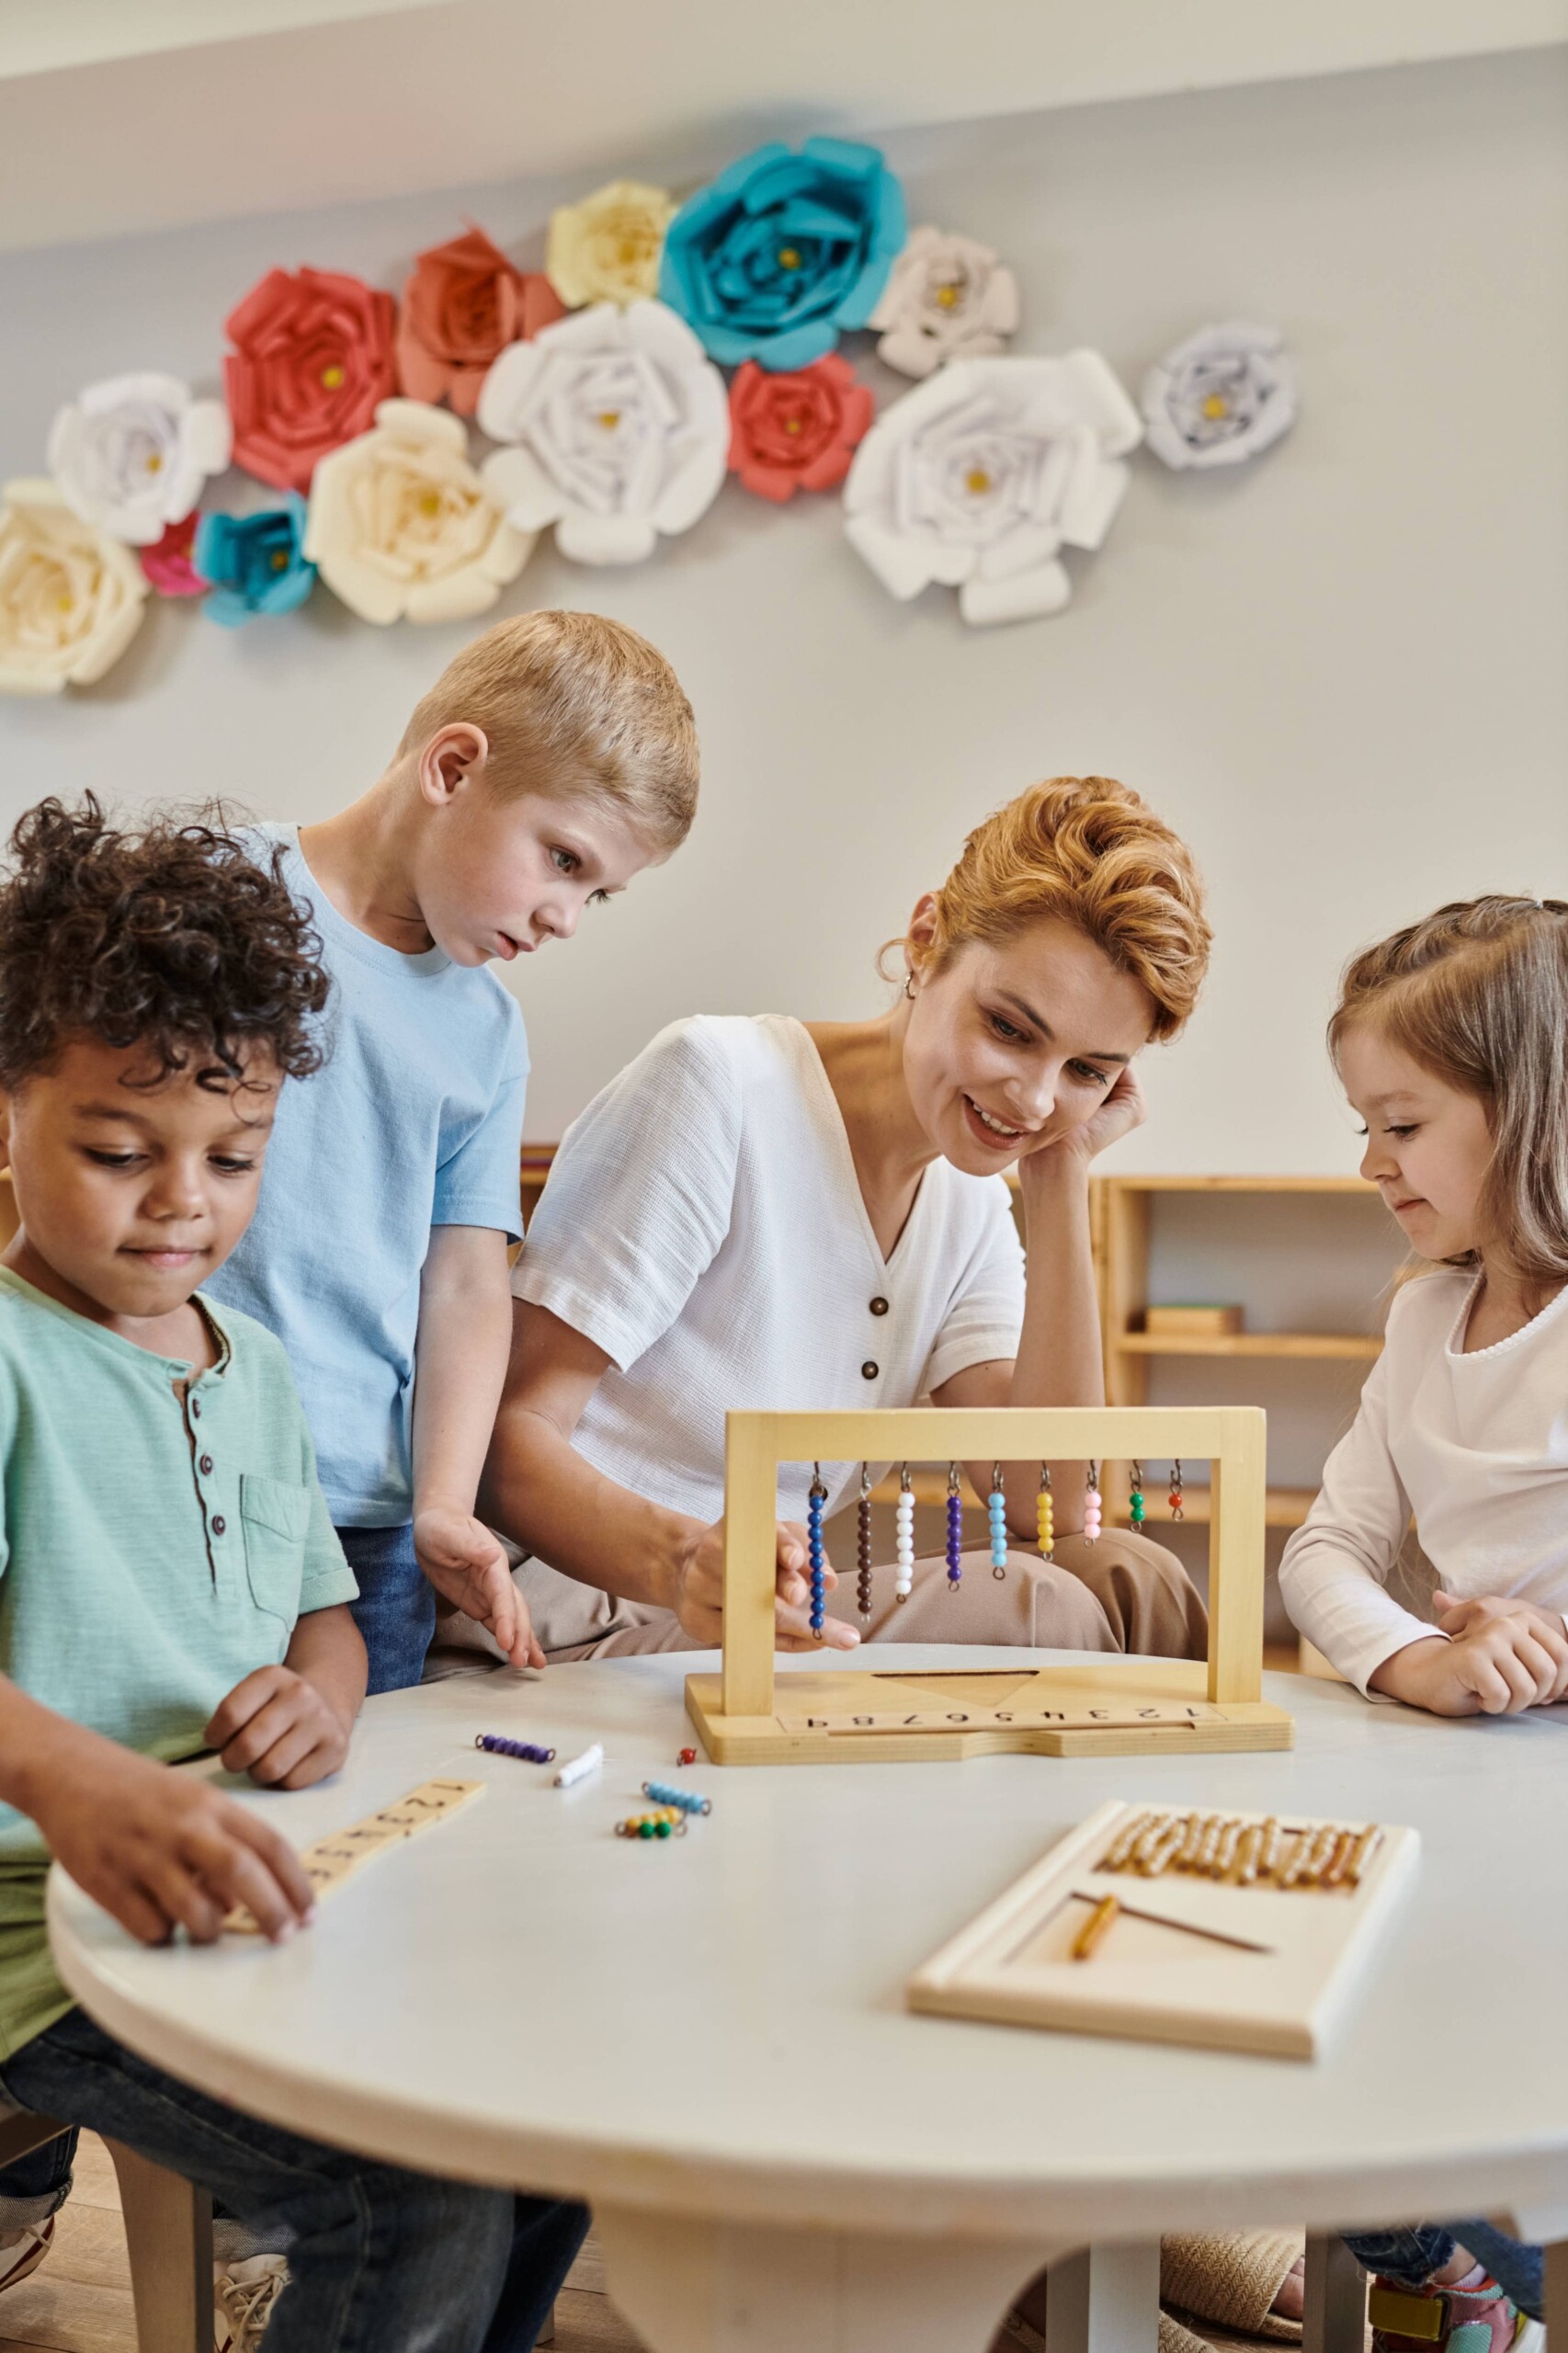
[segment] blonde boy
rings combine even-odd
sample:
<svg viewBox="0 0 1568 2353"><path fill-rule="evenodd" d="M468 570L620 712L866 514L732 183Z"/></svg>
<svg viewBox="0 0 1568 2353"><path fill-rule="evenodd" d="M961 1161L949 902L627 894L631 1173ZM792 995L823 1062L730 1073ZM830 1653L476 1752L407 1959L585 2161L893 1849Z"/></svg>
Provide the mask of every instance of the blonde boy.
<svg viewBox="0 0 1568 2353"><path fill-rule="evenodd" d="M506 1248L520 1232L517 1160L528 1059L517 1003L487 967L571 938L585 904L617 894L642 868L669 857L689 830L698 791L698 746L691 710L667 662L634 631L593 614L542 610L503 621L458 654L417 706L388 767L362 797L320 824L258 829L285 850L284 875L319 932L332 984L323 1073L282 1101L255 1222L209 1290L267 1324L286 1345L312 1430L327 1501L361 1591L353 1611L368 1647L371 1693L418 1682L439 1593L486 1627L517 1666L543 1663L499 1543L473 1513L475 1494L506 1369L510 1326Z"/></svg>

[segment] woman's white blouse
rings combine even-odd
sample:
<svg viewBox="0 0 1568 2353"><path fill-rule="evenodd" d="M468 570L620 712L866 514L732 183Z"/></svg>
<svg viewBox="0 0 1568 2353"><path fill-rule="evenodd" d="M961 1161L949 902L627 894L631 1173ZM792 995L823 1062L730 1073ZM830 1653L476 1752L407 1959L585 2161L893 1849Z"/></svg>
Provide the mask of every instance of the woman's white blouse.
<svg viewBox="0 0 1568 2353"><path fill-rule="evenodd" d="M621 1486L707 1523L722 1514L724 1417L729 1409L906 1407L971 1364L1016 1357L1024 1313L1024 1265L1004 1180L968 1176L940 1158L927 1167L892 1258L883 1259L867 1214L839 1108L809 1032L793 1017L696 1017L667 1027L587 1108L565 1136L513 1275L513 1290L597 1344L612 1359L584 1415L574 1443L585 1458ZM812 1465L780 1472L781 1506L787 1517L803 1518ZM859 1464L824 1465L831 1513L858 1476Z"/></svg>
<svg viewBox="0 0 1568 2353"><path fill-rule="evenodd" d="M1354 1425L1327 1461L1321 1494L1285 1549L1280 1569L1281 1592L1295 1625L1362 1691L1382 1661L1435 1629L1403 1608L1384 1587L1414 1515L1419 1540L1443 1590L1459 1598L1517 1597L1561 1614L1568 1605L1568 1288L1524 1328L1489 1348L1462 1352L1476 1281L1465 1272L1444 1270L1415 1279L1397 1293L1389 1315L1384 1350L1367 1382Z"/></svg>

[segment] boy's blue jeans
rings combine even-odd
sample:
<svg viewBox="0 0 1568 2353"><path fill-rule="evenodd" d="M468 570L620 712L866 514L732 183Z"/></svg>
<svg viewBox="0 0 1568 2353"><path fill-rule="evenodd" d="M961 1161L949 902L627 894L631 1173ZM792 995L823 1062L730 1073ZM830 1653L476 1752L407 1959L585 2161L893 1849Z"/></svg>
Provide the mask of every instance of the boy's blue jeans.
<svg viewBox="0 0 1568 2353"><path fill-rule="evenodd" d="M74 2009L0 2066L0 2086L22 2107L122 2141L153 2161L212 2191L266 2245L286 2251L291 2279L267 2327L267 2353L529 2353L587 2228L587 2211L580 2205L437 2180L335 2151L246 2116L177 2082L113 2040ZM21 2163L41 2169L62 2144L53 2143ZM59 2204L69 2180L69 2154L51 2203Z"/></svg>
<svg viewBox="0 0 1568 2353"><path fill-rule="evenodd" d="M421 1569L415 1551L412 1523L394 1527L339 1528L336 1531L359 1586L359 1597L349 1607L366 1645L369 1663L368 1695L418 1686L435 1629L437 1595Z"/></svg>
<svg viewBox="0 0 1568 2353"><path fill-rule="evenodd" d="M1416 2290L1450 2261L1459 2244L1469 2250L1517 2306L1537 2320L1544 2318L1544 2259L1542 2247L1517 2241L1478 2217L1443 2226L1422 2225L1372 2234L1346 2234L1344 2242L1364 2269Z"/></svg>

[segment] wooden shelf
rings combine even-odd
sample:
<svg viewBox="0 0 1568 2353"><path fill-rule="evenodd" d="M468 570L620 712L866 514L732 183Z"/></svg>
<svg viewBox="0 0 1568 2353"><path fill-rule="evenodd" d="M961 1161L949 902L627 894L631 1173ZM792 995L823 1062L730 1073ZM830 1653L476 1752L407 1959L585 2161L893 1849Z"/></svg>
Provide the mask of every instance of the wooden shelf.
<svg viewBox="0 0 1568 2353"><path fill-rule="evenodd" d="M1102 1181L1131 1191L1199 1194L1265 1194L1335 1195L1380 1201L1379 1188L1357 1176L1187 1176L1153 1174L1149 1176L1114 1175Z"/></svg>
<svg viewBox="0 0 1568 2353"><path fill-rule="evenodd" d="M1135 1356L1210 1357L1261 1358L1337 1359L1372 1361L1381 1354L1382 1343L1378 1335L1298 1333L1252 1333L1181 1336L1125 1331L1110 1342L1114 1351Z"/></svg>

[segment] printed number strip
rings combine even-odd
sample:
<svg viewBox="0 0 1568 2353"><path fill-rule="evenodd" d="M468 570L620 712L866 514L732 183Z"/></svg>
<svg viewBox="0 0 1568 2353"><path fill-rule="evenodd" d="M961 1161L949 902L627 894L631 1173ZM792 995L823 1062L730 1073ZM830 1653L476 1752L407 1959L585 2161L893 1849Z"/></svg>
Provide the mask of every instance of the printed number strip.
<svg viewBox="0 0 1568 2353"><path fill-rule="evenodd" d="M430 1780L358 1824L319 1838L301 1851L300 1859L317 1898L332 1893L349 1876L375 1856L446 1820L486 1790L483 1780L438 1779ZM259 1934L258 1923L246 1906L231 1911L222 1925L232 1933Z"/></svg>

